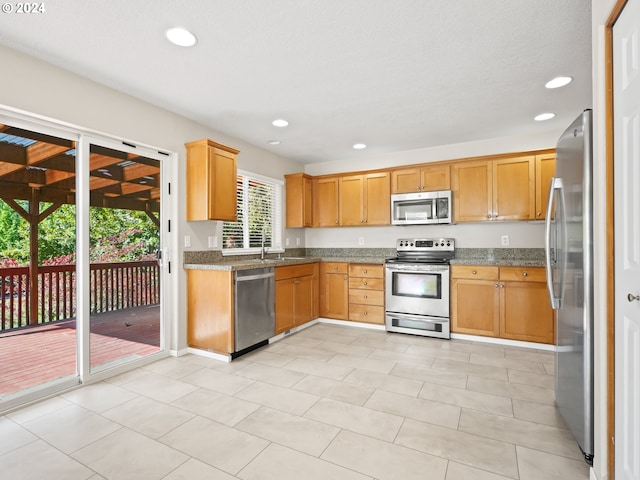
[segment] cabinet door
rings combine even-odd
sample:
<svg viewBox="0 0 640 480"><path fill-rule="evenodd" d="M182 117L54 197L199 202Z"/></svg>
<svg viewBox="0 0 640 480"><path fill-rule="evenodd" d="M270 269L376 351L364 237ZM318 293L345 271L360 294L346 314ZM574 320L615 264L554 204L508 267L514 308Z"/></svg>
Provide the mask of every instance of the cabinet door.
<svg viewBox="0 0 640 480"><path fill-rule="evenodd" d="M555 329L554 314L551 308L545 283L539 282L502 282L503 288L500 288L500 337L517 340L551 344L555 343L554 335Z"/></svg>
<svg viewBox="0 0 640 480"><path fill-rule="evenodd" d="M295 308L294 304L295 292L295 282L296 278L289 278L282 280L277 280L275 288L275 313L276 335L294 327L295 325Z"/></svg>
<svg viewBox="0 0 640 480"><path fill-rule="evenodd" d="M421 169L417 167L413 168L410 168L395 170L391 172L391 193L407 193L420 191L421 187Z"/></svg>
<svg viewBox="0 0 640 480"><path fill-rule="evenodd" d="M364 206L365 199L364 194L365 190L364 186L365 178L363 175L353 175L340 177L339 224L345 226L362 225L365 219Z"/></svg>
<svg viewBox="0 0 640 480"><path fill-rule="evenodd" d="M453 279L451 286L451 331L455 333L471 334L495 337L499 336L500 330L500 319L499 312L500 304L499 285L497 281L482 280Z"/></svg>
<svg viewBox="0 0 640 480"><path fill-rule="evenodd" d="M293 174L291 175L285 175L286 217L286 228L312 227L312 182L311 177L305 174Z"/></svg>
<svg viewBox="0 0 640 480"><path fill-rule="evenodd" d="M551 180L555 173L555 153L543 155L536 155L536 165L535 169L536 175L536 219L541 220L545 219L548 200L548 196Z"/></svg>
<svg viewBox="0 0 640 480"><path fill-rule="evenodd" d="M444 165L434 165L421 168L421 176L420 191L432 191L447 190L451 189L450 172L450 164Z"/></svg>
<svg viewBox="0 0 640 480"><path fill-rule="evenodd" d="M364 223L367 225L390 225L390 176L388 172L382 172L380 173L368 174L364 176Z"/></svg>
<svg viewBox="0 0 640 480"><path fill-rule="evenodd" d="M320 316L328 318L346 320L348 319L349 289L348 275L344 273L322 273L320 280Z"/></svg>
<svg viewBox="0 0 640 480"><path fill-rule="evenodd" d="M318 227L339 226L339 177L330 177L326 178L314 179L312 183L313 187L313 226Z"/></svg>
<svg viewBox="0 0 640 480"><path fill-rule="evenodd" d="M493 212L492 205L493 199L492 176L492 161L467 161L454 163L452 167L452 179L454 222L477 221L483 221L490 220Z"/></svg>
<svg viewBox="0 0 640 480"><path fill-rule="evenodd" d="M493 220L530 220L535 219L535 156L525 156L521 157L495 160L493 167Z"/></svg>
<svg viewBox="0 0 640 480"><path fill-rule="evenodd" d="M210 190L208 199L209 213L209 219L215 220L236 221L237 217L237 170L236 155L217 148L209 147L208 151L209 157L209 180Z"/></svg>
<svg viewBox="0 0 640 480"><path fill-rule="evenodd" d="M294 296L295 294L294 301L295 325L298 326L312 320L313 318L313 275L308 275L294 279Z"/></svg>

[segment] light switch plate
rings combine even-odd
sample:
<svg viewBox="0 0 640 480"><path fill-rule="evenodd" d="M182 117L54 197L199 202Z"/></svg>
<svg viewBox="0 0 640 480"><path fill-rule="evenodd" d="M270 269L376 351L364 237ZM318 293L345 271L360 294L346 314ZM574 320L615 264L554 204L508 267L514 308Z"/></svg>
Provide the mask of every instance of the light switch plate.
<svg viewBox="0 0 640 480"><path fill-rule="evenodd" d="M191 247L191 239L189 235L185 235L184 238L184 247L187 248Z"/></svg>
<svg viewBox="0 0 640 480"><path fill-rule="evenodd" d="M218 247L218 237L216 236L208 236L208 247L210 248L214 248Z"/></svg>

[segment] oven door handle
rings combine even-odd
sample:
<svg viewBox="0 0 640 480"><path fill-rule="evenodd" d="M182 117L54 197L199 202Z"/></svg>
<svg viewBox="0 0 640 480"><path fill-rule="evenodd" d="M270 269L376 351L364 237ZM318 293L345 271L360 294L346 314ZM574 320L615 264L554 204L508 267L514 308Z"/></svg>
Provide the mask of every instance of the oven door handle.
<svg viewBox="0 0 640 480"><path fill-rule="evenodd" d="M426 273L444 273L449 270L449 266L433 265L413 265L401 266L391 265L387 264L386 268L388 272L393 273L411 272Z"/></svg>

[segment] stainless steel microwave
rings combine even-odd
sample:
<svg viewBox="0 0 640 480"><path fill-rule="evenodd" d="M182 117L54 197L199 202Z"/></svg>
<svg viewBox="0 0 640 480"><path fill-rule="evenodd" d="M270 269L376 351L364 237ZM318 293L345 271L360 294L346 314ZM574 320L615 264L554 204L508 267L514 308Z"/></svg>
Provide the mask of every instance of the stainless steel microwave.
<svg viewBox="0 0 640 480"><path fill-rule="evenodd" d="M397 194L391 194L391 217L393 225L413 225L436 224L450 224L452 221L451 196L451 190L444 191L420 192L411 193Z"/></svg>

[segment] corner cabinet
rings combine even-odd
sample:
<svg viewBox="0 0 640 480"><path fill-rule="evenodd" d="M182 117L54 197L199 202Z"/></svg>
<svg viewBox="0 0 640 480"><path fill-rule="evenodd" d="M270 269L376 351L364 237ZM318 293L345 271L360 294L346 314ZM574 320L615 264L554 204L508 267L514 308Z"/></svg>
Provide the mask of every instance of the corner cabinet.
<svg viewBox="0 0 640 480"><path fill-rule="evenodd" d="M409 193L427 191L449 190L451 188L450 177L450 164L434 165L419 167L398 169L391 171L391 194L402 193Z"/></svg>
<svg viewBox="0 0 640 480"><path fill-rule="evenodd" d="M237 150L206 139L185 144L187 152L186 175L187 186L186 191L186 217L187 221L211 220L235 221L237 213L237 158L238 150Z"/></svg>
<svg viewBox="0 0 640 480"><path fill-rule="evenodd" d="M313 225L312 182L312 177L306 174L300 173L285 175L286 215L286 228L292 228L310 227Z"/></svg>
<svg viewBox="0 0 640 480"><path fill-rule="evenodd" d="M487 336L516 340L551 344L555 344L555 316L549 301L546 288L544 267L517 267L471 266L453 265L451 271L451 332Z"/></svg>
<svg viewBox="0 0 640 480"><path fill-rule="evenodd" d="M359 175L340 176L339 193L339 222L340 226L373 225L390 225L390 172L382 172Z"/></svg>
<svg viewBox="0 0 640 480"><path fill-rule="evenodd" d="M276 334L279 334L317 318L318 314L318 263L305 264L279 267L275 268L275 310Z"/></svg>

